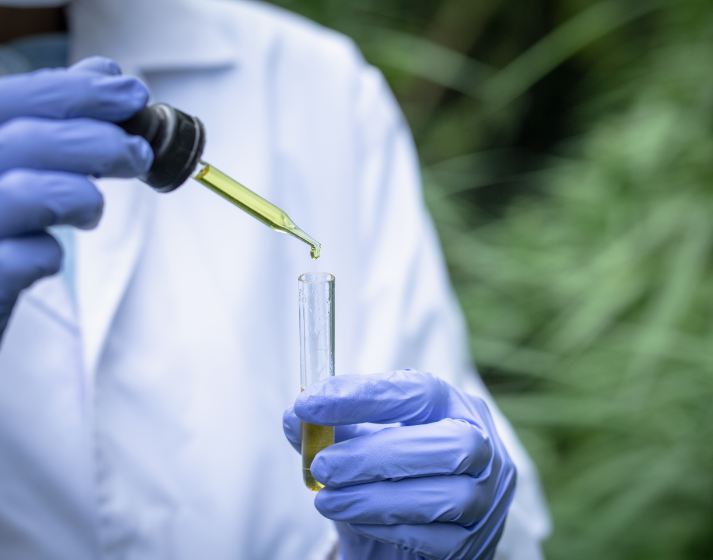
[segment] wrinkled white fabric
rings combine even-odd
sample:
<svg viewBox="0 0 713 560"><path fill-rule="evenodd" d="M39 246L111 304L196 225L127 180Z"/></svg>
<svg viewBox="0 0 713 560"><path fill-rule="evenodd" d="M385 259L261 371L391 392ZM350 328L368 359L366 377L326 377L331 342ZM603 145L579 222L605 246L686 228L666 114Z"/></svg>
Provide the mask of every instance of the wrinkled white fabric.
<svg viewBox="0 0 713 560"><path fill-rule="evenodd" d="M282 435L282 413L299 391L297 276L305 271L324 270L336 274L336 369L339 373L365 373L410 367L435 373L488 399L486 390L474 374L467 351L465 326L450 286L435 233L422 201L417 161L410 133L380 73L366 65L349 39L265 4L211 0L76 0L69 9L73 60L95 53L110 56L147 82L154 101L165 101L201 118L207 129L206 159L285 210L297 224L323 243L321 260L312 262L306 245L268 229L192 180L172 194L160 195L138 181L101 180L106 212L97 231L75 233L76 311L60 276L41 281L21 296L0 349L0 558L25 559L252 560L317 558L330 548L331 525L313 509L313 495L302 486L300 460ZM534 468L503 416L494 411L499 431L519 470L518 491L497 557L518 560L539 559L539 541L548 532L548 520Z"/></svg>

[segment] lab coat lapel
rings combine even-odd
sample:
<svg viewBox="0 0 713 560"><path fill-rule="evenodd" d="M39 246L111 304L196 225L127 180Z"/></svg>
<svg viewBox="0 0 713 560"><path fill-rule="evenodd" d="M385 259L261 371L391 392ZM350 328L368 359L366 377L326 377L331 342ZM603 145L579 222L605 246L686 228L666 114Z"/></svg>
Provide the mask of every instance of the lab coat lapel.
<svg viewBox="0 0 713 560"><path fill-rule="evenodd" d="M96 54L112 57L123 67L124 73L142 76L145 72L228 66L240 61L236 38L241 36L234 23L228 26L224 20L225 2L213 0L74 0L69 6L68 14L71 32L70 62ZM157 194L139 181L102 180L100 185L105 197L105 213L97 230L77 234L77 305L83 340L83 355L86 370L91 377L97 368L111 324L142 251L142 245Z"/></svg>
<svg viewBox="0 0 713 560"><path fill-rule="evenodd" d="M75 62L87 56L100 55L111 57L119 63L125 74L141 76L143 72L181 70L232 65L238 61L240 55L236 50L236 36L241 35L234 22L229 25L225 20L226 3L221 0L93 0L74 0L69 6L68 13L71 35L69 62Z"/></svg>
<svg viewBox="0 0 713 560"><path fill-rule="evenodd" d="M98 185L105 198L104 214L97 229L87 232L78 232L76 240L77 262L76 276L77 288L77 306L83 342L83 358L85 370L89 376L93 375L99 363L106 338L110 330L113 318L125 292L142 252L143 244L153 211L156 194L149 187L137 180L126 180L104 179Z"/></svg>

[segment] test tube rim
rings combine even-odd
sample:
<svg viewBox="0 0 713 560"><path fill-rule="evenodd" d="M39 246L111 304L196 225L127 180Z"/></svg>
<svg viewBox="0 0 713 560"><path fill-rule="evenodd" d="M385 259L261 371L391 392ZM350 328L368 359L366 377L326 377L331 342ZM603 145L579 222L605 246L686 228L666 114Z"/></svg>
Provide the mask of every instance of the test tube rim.
<svg viewBox="0 0 713 560"><path fill-rule="evenodd" d="M298 277L298 281L305 283L314 284L321 284L333 282L335 281L335 277L333 274L324 272L307 272L302 274ZM324 279L316 280L310 280L304 278L309 275L321 275Z"/></svg>

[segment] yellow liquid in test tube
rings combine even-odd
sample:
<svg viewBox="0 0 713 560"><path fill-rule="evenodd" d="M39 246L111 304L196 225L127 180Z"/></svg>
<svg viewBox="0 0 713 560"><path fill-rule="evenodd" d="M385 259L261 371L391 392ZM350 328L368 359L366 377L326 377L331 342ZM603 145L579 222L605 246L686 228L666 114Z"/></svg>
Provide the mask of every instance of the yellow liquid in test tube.
<svg viewBox="0 0 713 560"><path fill-rule="evenodd" d="M249 214L253 217L274 230L291 235L311 246L311 258L316 259L320 256L321 244L301 230L289 217L286 213L244 186L206 162L201 161L197 171L192 177L200 183Z"/></svg>
<svg viewBox="0 0 713 560"><path fill-rule="evenodd" d="M317 454L324 449L334 443L334 427L311 424L303 422L301 424L302 448L302 459L303 477L305 485L311 490L316 492L325 487L313 477L310 469L312 462Z"/></svg>

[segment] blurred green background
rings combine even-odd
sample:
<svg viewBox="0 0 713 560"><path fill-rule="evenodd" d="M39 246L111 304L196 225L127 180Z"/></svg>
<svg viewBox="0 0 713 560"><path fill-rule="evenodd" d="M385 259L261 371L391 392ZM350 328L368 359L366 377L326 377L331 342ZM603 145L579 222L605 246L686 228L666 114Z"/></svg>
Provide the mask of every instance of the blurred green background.
<svg viewBox="0 0 713 560"><path fill-rule="evenodd" d="M470 325L472 349L482 375L538 465L552 509L555 530L545 547L549 560L713 559L713 266L713 4L702 0L344 0L275 0L279 4L354 37L368 59L386 74L409 120L419 147L427 199L440 233L451 274Z"/></svg>

